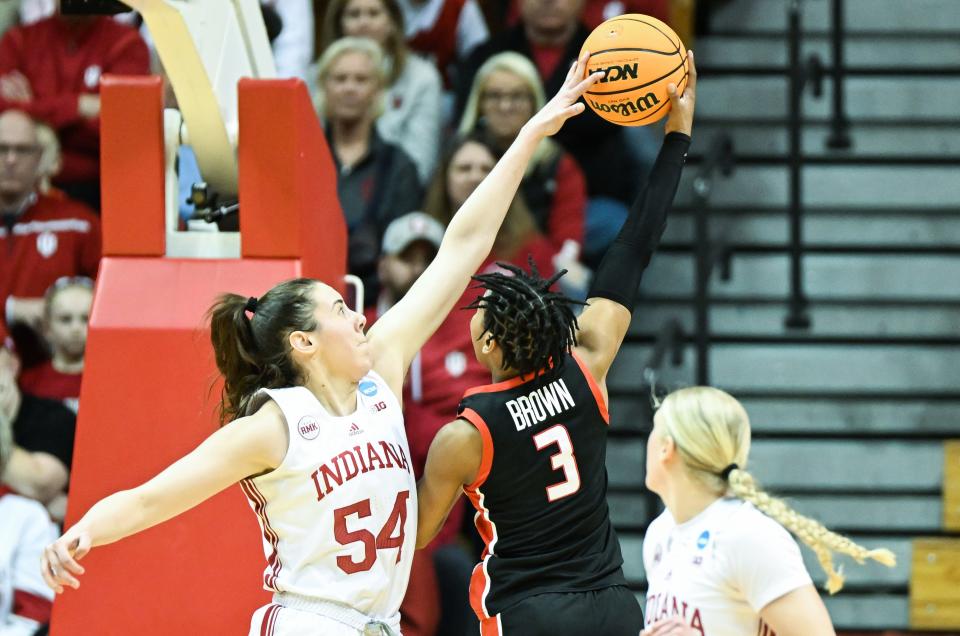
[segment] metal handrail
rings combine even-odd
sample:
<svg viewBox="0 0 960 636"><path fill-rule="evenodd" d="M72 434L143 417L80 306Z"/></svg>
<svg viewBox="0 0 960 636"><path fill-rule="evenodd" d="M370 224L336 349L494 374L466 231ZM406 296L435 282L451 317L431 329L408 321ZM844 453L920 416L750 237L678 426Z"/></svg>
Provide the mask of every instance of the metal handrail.
<svg viewBox="0 0 960 636"><path fill-rule="evenodd" d="M846 71L844 63L844 40L845 36L844 5L844 0L832 0L832 20L831 29L832 65L834 71L831 75L833 82L833 106L831 120L831 132L826 141L827 147L833 149L847 149L851 147L852 141L849 132L850 122L845 112L844 101L845 97L844 82Z"/></svg>
<svg viewBox="0 0 960 636"><path fill-rule="evenodd" d="M803 284L803 251L802 154L802 92L807 81L818 74L815 70L820 65L814 59L807 65L801 64L801 13L800 0L791 0L789 8L789 59L790 71L789 94L789 195L790 291L789 306L785 324L789 328L808 328L810 324Z"/></svg>
<svg viewBox="0 0 960 636"><path fill-rule="evenodd" d="M733 142L730 134L724 133L714 139L693 182L695 210L695 243L696 257L694 321L696 357L696 383L700 385L709 385L709 352L711 339L709 320L709 280L715 265L729 255L730 248L722 238L710 239L708 210L714 175L718 171L726 177L732 174L734 163Z"/></svg>

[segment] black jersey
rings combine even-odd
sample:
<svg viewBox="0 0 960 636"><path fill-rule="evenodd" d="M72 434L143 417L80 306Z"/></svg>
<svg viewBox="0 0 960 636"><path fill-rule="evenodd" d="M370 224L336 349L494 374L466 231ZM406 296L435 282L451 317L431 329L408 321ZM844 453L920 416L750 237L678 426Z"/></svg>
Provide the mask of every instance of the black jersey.
<svg viewBox="0 0 960 636"><path fill-rule="evenodd" d="M475 425L483 438L482 460L476 481L464 489L477 511L475 523L486 544L482 562L475 568L470 588L471 604L480 619L490 618L527 597L548 592L579 592L625 584L619 544L611 523L606 500L607 478L605 460L609 417L601 390L580 359L568 355L562 365L535 377L531 375L468 390L460 404L459 415Z"/></svg>

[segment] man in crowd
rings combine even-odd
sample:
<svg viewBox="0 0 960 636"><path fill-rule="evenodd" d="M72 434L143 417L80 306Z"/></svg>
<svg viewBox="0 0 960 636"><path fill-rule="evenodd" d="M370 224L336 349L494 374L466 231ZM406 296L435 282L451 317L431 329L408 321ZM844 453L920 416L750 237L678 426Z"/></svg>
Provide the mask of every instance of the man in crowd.
<svg viewBox="0 0 960 636"><path fill-rule="evenodd" d="M31 366L42 359L35 334L41 329L45 291L58 279L64 276L96 276L101 252L100 222L91 210L82 204L62 197L54 197L38 192L37 185L41 175L41 153L35 121L23 111L9 110L0 114L0 242L0 298L7 327L13 335L26 365Z"/></svg>

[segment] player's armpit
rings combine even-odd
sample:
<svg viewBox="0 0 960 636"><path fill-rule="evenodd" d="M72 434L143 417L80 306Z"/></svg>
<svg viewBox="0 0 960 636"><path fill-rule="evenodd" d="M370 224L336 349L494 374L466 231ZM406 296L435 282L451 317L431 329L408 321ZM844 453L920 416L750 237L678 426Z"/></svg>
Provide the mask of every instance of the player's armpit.
<svg viewBox="0 0 960 636"><path fill-rule="evenodd" d="M760 612L760 618L779 636L835 636L835 631L828 613L815 587L811 584L797 588L770 602Z"/></svg>
<svg viewBox="0 0 960 636"><path fill-rule="evenodd" d="M458 419L440 429L430 446L423 475L418 484L418 506L417 549L424 547L436 536L461 493L463 486L473 482L479 470L482 457L482 439L478 430L466 420Z"/></svg>
<svg viewBox="0 0 960 636"><path fill-rule="evenodd" d="M603 383L630 325L631 313L625 306L606 298L594 297L588 299L588 305L578 318L577 345L573 350L586 364L596 381Z"/></svg>

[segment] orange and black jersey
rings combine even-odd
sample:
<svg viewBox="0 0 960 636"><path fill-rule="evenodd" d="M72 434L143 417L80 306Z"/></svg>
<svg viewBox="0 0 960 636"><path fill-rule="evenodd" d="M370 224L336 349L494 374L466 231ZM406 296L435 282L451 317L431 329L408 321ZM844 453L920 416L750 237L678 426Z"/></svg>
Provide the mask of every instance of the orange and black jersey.
<svg viewBox="0 0 960 636"><path fill-rule="evenodd" d="M475 482L464 488L477 511L476 524L486 544L482 562L475 568L471 584L471 604L480 619L490 618L529 596L550 592L581 592L625 584L618 540L610 521L606 499L607 477L605 462L609 415L601 391L584 364L575 356L568 355L562 363L538 376L526 376L467 390L459 408L459 416L471 422L480 431L483 441L482 462Z"/></svg>

